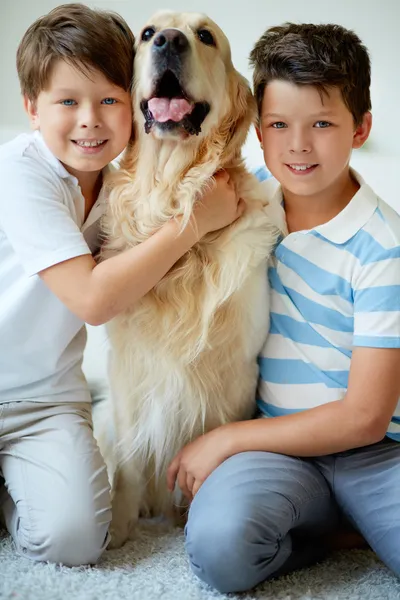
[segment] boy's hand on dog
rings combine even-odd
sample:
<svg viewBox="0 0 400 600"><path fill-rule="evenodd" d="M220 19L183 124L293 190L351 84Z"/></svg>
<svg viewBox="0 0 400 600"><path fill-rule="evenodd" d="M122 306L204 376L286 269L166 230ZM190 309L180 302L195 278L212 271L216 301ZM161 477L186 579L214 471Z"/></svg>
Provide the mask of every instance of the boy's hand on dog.
<svg viewBox="0 0 400 600"><path fill-rule="evenodd" d="M213 186L205 192L202 196L196 203L194 209L194 215L199 233L201 238L208 233L214 231L221 229L229 225L242 215L246 206L244 200L237 197L236 191L233 183L227 171L222 170L214 175L215 182Z"/></svg>
<svg viewBox="0 0 400 600"><path fill-rule="evenodd" d="M167 471L167 484L169 491L173 492L176 482L187 499L191 501L207 477L223 462L231 455L230 448L230 432L229 425L225 425L219 427L200 437L185 446L175 457L171 463Z"/></svg>

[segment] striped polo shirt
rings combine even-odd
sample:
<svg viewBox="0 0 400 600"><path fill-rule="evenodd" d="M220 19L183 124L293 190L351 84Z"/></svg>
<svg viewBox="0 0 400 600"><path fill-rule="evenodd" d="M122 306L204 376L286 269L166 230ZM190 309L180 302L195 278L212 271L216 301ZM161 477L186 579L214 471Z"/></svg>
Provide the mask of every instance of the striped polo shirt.
<svg viewBox="0 0 400 600"><path fill-rule="evenodd" d="M351 171L360 184L360 188L347 206L329 222L311 229L294 232L284 237L276 247L268 272L271 290L270 333L259 358L260 374L257 402L263 416L272 417L293 413L343 398L346 393L353 347L400 348L400 216L374 193L358 174ZM400 398L386 435L400 442ZM274 179L264 184L274 203L282 201L282 191Z"/></svg>

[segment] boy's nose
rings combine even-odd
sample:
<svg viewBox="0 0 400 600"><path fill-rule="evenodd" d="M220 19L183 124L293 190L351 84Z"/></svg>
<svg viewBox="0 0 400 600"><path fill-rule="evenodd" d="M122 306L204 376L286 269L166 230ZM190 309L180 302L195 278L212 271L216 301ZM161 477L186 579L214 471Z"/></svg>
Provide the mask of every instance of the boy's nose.
<svg viewBox="0 0 400 600"><path fill-rule="evenodd" d="M79 125L84 128L95 128L99 127L100 123L100 118L98 112L92 107L86 107L82 108L79 114Z"/></svg>
<svg viewBox="0 0 400 600"><path fill-rule="evenodd" d="M303 142L297 143L292 143L290 148L290 152L295 153L307 153L311 152L311 145L304 141Z"/></svg>
<svg viewBox="0 0 400 600"><path fill-rule="evenodd" d="M293 133L290 140L290 152L295 153L309 153L311 150L311 141L309 137L304 131L298 131Z"/></svg>

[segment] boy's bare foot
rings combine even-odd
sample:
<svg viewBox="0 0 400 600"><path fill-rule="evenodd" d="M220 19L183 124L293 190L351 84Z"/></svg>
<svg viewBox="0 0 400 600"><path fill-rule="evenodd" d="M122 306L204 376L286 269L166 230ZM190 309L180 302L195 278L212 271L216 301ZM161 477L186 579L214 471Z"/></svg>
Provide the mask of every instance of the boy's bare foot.
<svg viewBox="0 0 400 600"><path fill-rule="evenodd" d="M328 550L332 551L350 549L364 549L369 548L368 544L361 534L353 529L342 528L325 536L324 541Z"/></svg>

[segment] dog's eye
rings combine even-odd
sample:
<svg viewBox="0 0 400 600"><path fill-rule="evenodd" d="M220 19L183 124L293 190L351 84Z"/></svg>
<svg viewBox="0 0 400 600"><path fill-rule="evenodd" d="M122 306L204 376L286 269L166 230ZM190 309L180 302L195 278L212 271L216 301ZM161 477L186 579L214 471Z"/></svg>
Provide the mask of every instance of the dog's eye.
<svg viewBox="0 0 400 600"><path fill-rule="evenodd" d="M146 42L150 40L154 35L155 33L155 29L152 27L148 27L144 29L141 35L141 40Z"/></svg>
<svg viewBox="0 0 400 600"><path fill-rule="evenodd" d="M200 41L205 44L211 46L216 46L215 40L212 34L209 30L205 29L200 29L197 31L197 35Z"/></svg>

